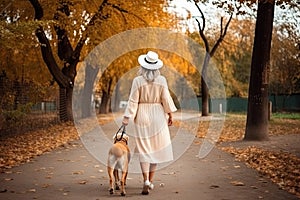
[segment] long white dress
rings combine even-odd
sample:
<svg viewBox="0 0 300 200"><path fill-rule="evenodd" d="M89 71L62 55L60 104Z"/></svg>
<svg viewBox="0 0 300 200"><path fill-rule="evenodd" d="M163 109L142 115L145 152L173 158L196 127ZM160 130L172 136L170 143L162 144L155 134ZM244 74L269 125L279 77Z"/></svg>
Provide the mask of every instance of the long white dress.
<svg viewBox="0 0 300 200"><path fill-rule="evenodd" d="M136 77L133 81L129 98L127 107L125 111L124 116L134 119L136 137L135 137L137 152L138 150L140 162L158 163L167 162L173 160L173 154L169 129L167 121L167 113L175 112L177 110L171 97L165 77L160 75L152 82L148 82L141 76Z"/></svg>

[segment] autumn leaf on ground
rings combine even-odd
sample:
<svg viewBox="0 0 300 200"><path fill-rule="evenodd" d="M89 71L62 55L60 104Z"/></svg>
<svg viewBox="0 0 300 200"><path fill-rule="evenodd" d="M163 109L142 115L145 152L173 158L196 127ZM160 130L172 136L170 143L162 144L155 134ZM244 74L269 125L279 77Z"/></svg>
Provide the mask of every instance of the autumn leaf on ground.
<svg viewBox="0 0 300 200"><path fill-rule="evenodd" d="M239 181L231 181L233 182L229 182L234 186L244 186L245 184L243 182Z"/></svg>
<svg viewBox="0 0 300 200"><path fill-rule="evenodd" d="M86 184L88 182L86 180L82 180L82 181L77 182L80 184Z"/></svg>
<svg viewBox="0 0 300 200"><path fill-rule="evenodd" d="M281 188L287 191L300 197L300 158L299 158L292 154L278 151L278 152L266 150L252 146L253 147L241 148L228 147L224 147L221 149L234 155L237 160L245 162L248 166L255 169L261 173L269 178Z"/></svg>

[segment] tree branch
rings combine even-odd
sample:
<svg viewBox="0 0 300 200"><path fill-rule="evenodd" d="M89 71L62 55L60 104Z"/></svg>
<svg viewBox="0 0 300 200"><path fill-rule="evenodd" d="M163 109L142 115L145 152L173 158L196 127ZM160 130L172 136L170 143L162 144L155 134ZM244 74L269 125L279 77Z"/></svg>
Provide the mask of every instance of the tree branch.
<svg viewBox="0 0 300 200"><path fill-rule="evenodd" d="M227 32L227 30L231 21L233 14L231 14L231 15L225 26L224 32L223 29L223 16L221 19L221 32L219 37L217 41L213 47L210 53L211 57L213 56L216 51L216 50L223 40Z"/></svg>
<svg viewBox="0 0 300 200"><path fill-rule="evenodd" d="M221 17L220 24L220 37L222 37L223 33L223 17Z"/></svg>
<svg viewBox="0 0 300 200"><path fill-rule="evenodd" d="M210 52L210 49L208 41L204 33L205 25L205 18L204 14L198 4L194 1L197 8L201 15L202 22L203 26L201 28L201 24L197 18L196 19L198 25L199 31L199 33L203 41L205 46L206 52Z"/></svg>
<svg viewBox="0 0 300 200"><path fill-rule="evenodd" d="M73 49L68 38L68 37L67 33L65 29L58 25L54 25L54 28L57 35L58 45L57 44L58 55L61 61L66 62L71 55L72 55ZM69 4L62 1L59 1L58 3L58 7L56 8L56 12L54 15L54 20L59 20L60 13L64 14L67 16L71 15L70 14Z"/></svg>
<svg viewBox="0 0 300 200"><path fill-rule="evenodd" d="M43 10L38 0L29 0L33 7L35 11L35 18L33 19L37 20L41 20L41 19L43 16Z"/></svg>
<svg viewBox="0 0 300 200"><path fill-rule="evenodd" d="M199 5L197 4L195 0L194 1L194 2L197 8L201 15L202 21L202 25L203 25L201 29L203 31L204 31L206 23L205 20L204 14L201 9ZM199 26L199 22L197 19L198 24Z"/></svg>
<svg viewBox="0 0 300 200"><path fill-rule="evenodd" d="M224 38L227 32L228 28L233 16L233 14L231 14L229 19L226 25L224 31L223 36Z"/></svg>
<svg viewBox="0 0 300 200"><path fill-rule="evenodd" d="M69 86L70 82L69 78L64 75L60 70L54 58L49 40L48 40L42 27L40 26L36 31L36 35L40 43L42 55L43 59L47 66L54 79L61 87L65 87Z"/></svg>
<svg viewBox="0 0 300 200"><path fill-rule="evenodd" d="M105 4L109 5L114 8L118 10L123 13L128 13L128 11L120 7L120 5L114 4L108 2Z"/></svg>
<svg viewBox="0 0 300 200"><path fill-rule="evenodd" d="M59 66L57 64L53 55L51 46L49 41L44 31L42 26L40 26L36 29L35 33L37 37L41 47L41 51L43 59L54 79L61 87L67 87L69 84L69 78L64 75L60 70ZM29 0L35 11L35 20L41 20L43 16L43 9L38 0Z"/></svg>
<svg viewBox="0 0 300 200"><path fill-rule="evenodd" d="M72 47L65 29L60 28L59 26L56 26L54 27L57 35L58 45L57 44L58 55L60 59L64 62L65 62L71 57L73 52L73 48Z"/></svg>

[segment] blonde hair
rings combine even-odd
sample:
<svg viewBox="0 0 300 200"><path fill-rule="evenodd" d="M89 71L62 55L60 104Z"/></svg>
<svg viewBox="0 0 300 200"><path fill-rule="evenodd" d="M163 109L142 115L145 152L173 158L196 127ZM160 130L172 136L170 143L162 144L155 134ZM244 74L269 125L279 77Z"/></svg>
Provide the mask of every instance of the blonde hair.
<svg viewBox="0 0 300 200"><path fill-rule="evenodd" d="M155 79L157 77L161 74L160 73L159 69L153 70L151 70L144 68L141 66L139 70L138 75L140 75L144 77L147 81L153 82Z"/></svg>

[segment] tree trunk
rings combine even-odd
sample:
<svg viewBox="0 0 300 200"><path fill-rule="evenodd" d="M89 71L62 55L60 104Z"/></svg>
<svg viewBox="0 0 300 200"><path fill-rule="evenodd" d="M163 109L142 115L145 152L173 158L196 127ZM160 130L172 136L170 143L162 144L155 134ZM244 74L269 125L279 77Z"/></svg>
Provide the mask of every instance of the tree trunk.
<svg viewBox="0 0 300 200"><path fill-rule="evenodd" d="M201 80L201 87L202 103L202 116L209 116L209 93L207 85L204 79L202 77Z"/></svg>
<svg viewBox="0 0 300 200"><path fill-rule="evenodd" d="M109 106L110 98L109 94L105 91L103 89L102 94L101 102L99 112L101 114L105 114L109 113Z"/></svg>
<svg viewBox="0 0 300 200"><path fill-rule="evenodd" d="M272 34L273 23L274 13L274 8L275 4L274 1L262 1L262 0L258 2L257 18L256 23L255 36L253 50L251 66L251 72L249 88L248 107L246 127L245 135L244 140L256 140L260 141L264 140L268 140L268 81L270 58L270 54Z"/></svg>
<svg viewBox="0 0 300 200"><path fill-rule="evenodd" d="M99 69L98 67L93 68L91 65L87 64L85 70L85 80L83 92L82 97L82 105L85 105L81 107L82 109L81 113L83 118L90 117L92 112L92 99L93 89L94 83L98 73Z"/></svg>
<svg viewBox="0 0 300 200"><path fill-rule="evenodd" d="M102 89L102 96L101 101L100 108L99 112L102 114L106 114L110 112L111 112L110 106L111 104L111 90L113 81L112 77L107 83L107 87L106 89Z"/></svg>
<svg viewBox="0 0 300 200"><path fill-rule="evenodd" d="M209 116L209 90L206 82L207 80L207 70L210 59L210 56L208 52L206 52L206 53L202 69L201 83L201 87L202 103L202 116Z"/></svg>
<svg viewBox="0 0 300 200"><path fill-rule="evenodd" d="M120 83L117 83L116 86L114 98L114 99L113 103L114 102L112 106L112 111L117 112L121 109L119 109L120 99Z"/></svg>
<svg viewBox="0 0 300 200"><path fill-rule="evenodd" d="M67 101L66 88L60 87L59 90L59 117L61 121L66 121L68 120L67 113Z"/></svg>
<svg viewBox="0 0 300 200"><path fill-rule="evenodd" d="M71 121L73 120L72 105L72 101L73 89L72 87L68 88L59 87L59 116L60 120L64 122L67 121Z"/></svg>
<svg viewBox="0 0 300 200"><path fill-rule="evenodd" d="M67 117L67 121L73 121L73 117L72 104L73 91L73 87L70 87L66 88L66 107Z"/></svg>

